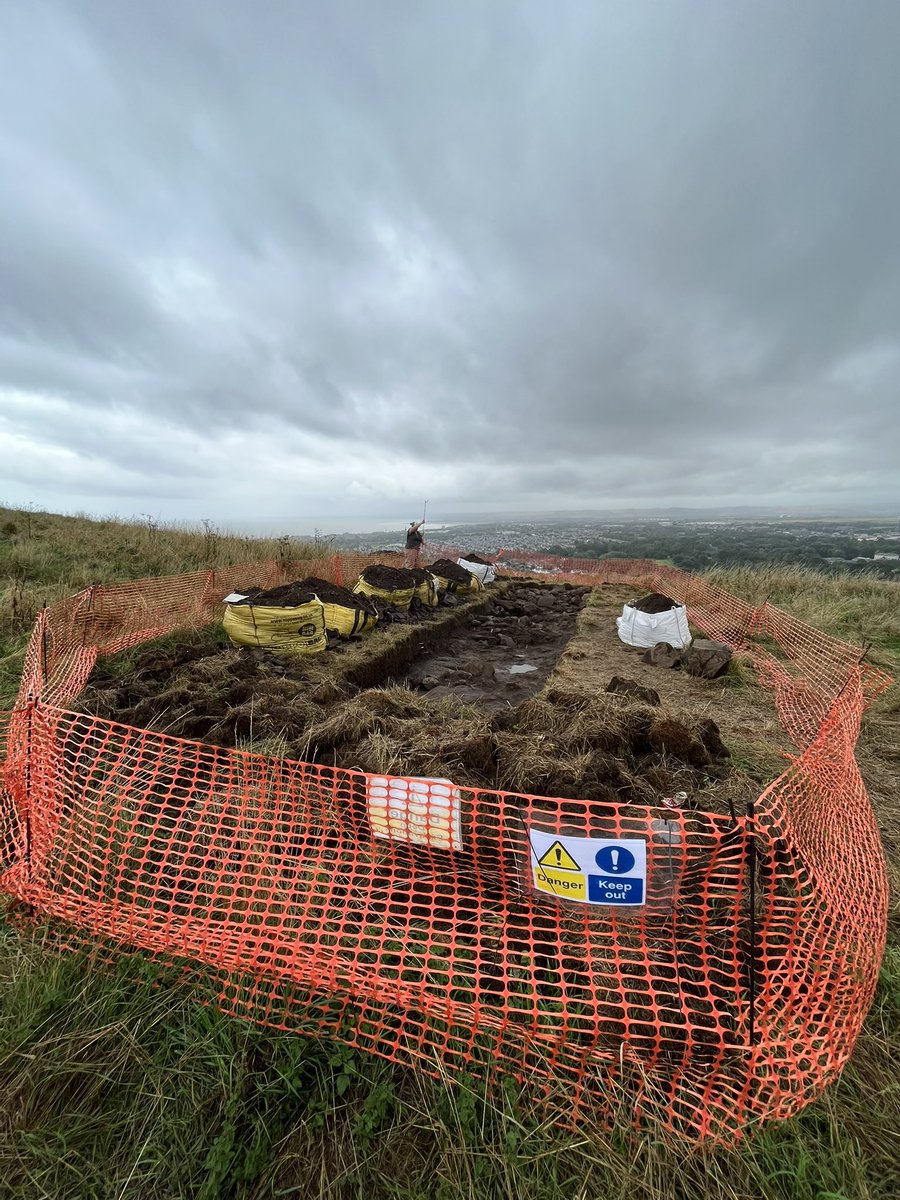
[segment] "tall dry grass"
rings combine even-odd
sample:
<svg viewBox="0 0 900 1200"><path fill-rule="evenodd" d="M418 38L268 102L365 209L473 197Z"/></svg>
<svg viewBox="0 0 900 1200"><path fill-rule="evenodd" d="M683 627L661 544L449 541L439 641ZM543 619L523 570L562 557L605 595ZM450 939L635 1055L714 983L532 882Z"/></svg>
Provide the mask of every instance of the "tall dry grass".
<svg viewBox="0 0 900 1200"><path fill-rule="evenodd" d="M900 585L865 573L849 576L830 576L808 568L774 566L735 567L708 570L704 574L711 582L754 604L759 604L767 600L817 628L839 638L862 644L874 643L877 647L900 650Z"/></svg>
<svg viewBox="0 0 900 1200"><path fill-rule="evenodd" d="M154 521L94 520L86 516L63 516L37 511L0 508L0 705L14 698L25 641L39 609L97 583L105 583L219 567L264 559L313 562L333 553L327 541L294 537L256 538L226 532L209 522L198 528L158 524Z"/></svg>

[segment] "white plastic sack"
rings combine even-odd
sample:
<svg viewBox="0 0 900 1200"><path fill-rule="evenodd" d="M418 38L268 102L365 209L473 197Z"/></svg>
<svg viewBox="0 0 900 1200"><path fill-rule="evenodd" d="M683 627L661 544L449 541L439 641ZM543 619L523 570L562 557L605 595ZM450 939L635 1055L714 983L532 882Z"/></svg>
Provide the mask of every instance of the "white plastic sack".
<svg viewBox="0 0 900 1200"><path fill-rule="evenodd" d="M492 564L485 564L473 562L461 558L457 560L458 565L467 570L478 578L483 584L487 585L493 583L496 578L496 570Z"/></svg>
<svg viewBox="0 0 900 1200"><path fill-rule="evenodd" d="M618 636L625 644L642 648L651 648L660 642L665 642L677 649L682 649L688 646L692 640L689 630L686 608L682 605L678 605L670 610L654 614L646 613L626 604L621 616L617 618Z"/></svg>

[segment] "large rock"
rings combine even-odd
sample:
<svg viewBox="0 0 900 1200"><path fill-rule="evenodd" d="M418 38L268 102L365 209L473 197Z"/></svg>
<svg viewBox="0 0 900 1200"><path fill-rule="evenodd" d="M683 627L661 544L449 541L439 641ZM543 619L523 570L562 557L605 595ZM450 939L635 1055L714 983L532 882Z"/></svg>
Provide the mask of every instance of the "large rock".
<svg viewBox="0 0 900 1200"><path fill-rule="evenodd" d="M658 693L653 689L641 685L635 681L624 677L614 676L606 688L607 693L630 696L649 705L660 706L660 698Z"/></svg>
<svg viewBox="0 0 900 1200"><path fill-rule="evenodd" d="M724 674L732 657L732 651L725 643L704 639L697 639L683 654L683 667L689 674L700 677L714 679Z"/></svg>
<svg viewBox="0 0 900 1200"><path fill-rule="evenodd" d="M438 663L428 663L416 666L409 673L407 678L410 685L424 690L429 691L440 685L449 683L459 675L457 667Z"/></svg>
<svg viewBox="0 0 900 1200"><path fill-rule="evenodd" d="M653 665L671 669L678 669L683 665L684 651L677 649L665 642L659 642L651 648L646 650L641 656L641 661Z"/></svg>

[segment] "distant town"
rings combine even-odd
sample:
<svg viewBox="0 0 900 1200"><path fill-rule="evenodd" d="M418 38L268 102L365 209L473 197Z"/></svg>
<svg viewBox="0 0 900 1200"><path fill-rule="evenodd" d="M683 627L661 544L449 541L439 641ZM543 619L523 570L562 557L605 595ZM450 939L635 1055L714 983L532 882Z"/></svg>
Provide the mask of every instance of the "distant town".
<svg viewBox="0 0 900 1200"><path fill-rule="evenodd" d="M590 558L616 557L657 559L688 570L758 563L779 563L804 566L832 573L869 573L885 579L900 581L900 517L869 519L793 518L694 520L666 519L609 521L571 519L501 521L440 526L425 530L430 540L483 554L504 550L530 550L559 555ZM346 534L327 539L339 548L369 550L401 548L404 530L366 534Z"/></svg>

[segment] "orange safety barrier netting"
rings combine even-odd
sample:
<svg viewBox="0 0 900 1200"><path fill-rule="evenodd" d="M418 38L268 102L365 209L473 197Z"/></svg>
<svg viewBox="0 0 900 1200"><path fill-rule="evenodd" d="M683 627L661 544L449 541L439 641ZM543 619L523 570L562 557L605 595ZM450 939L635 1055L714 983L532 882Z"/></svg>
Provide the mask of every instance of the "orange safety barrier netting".
<svg viewBox="0 0 900 1200"><path fill-rule="evenodd" d="M523 566L590 583L619 582L661 590L686 603L696 628L750 652L799 751L788 770L741 814L679 813L677 844L653 836L672 810L511 794L388 778L195 743L69 711L97 659L171 631L217 618L223 595L250 582L268 586L305 572L307 564L262 563L88 590L40 614L27 654L19 702L0 722L7 749L0 793L0 890L88 936L190 965L200 986L225 1010L284 1030L326 1034L436 1075L463 1069L510 1074L559 1101L573 1118L612 1097L689 1138L734 1139L749 1122L794 1114L837 1075L851 1052L873 994L885 938L887 891L882 845L853 754L862 712L891 681L849 647L767 605L756 609L698 578L651 562L568 560L529 555ZM648 904L630 909L565 902L536 889L535 838L566 881L564 853L586 838L646 846ZM327 577L346 584L374 556L349 556L331 561Z"/></svg>

